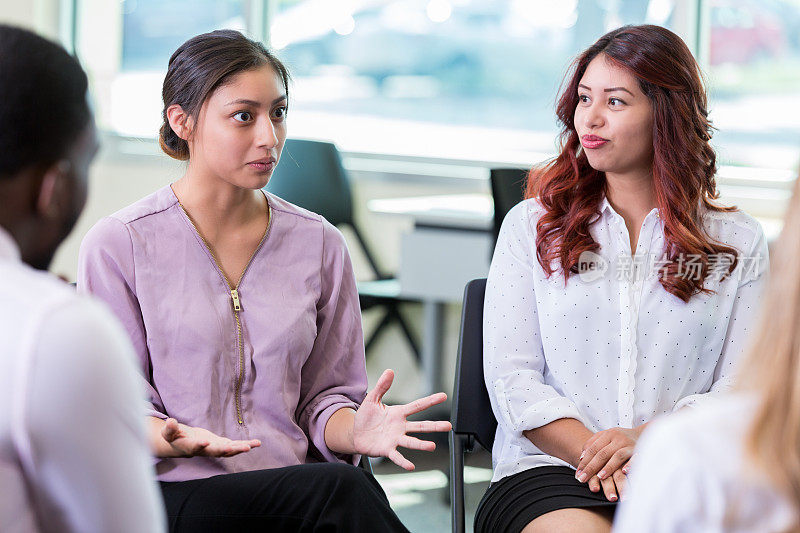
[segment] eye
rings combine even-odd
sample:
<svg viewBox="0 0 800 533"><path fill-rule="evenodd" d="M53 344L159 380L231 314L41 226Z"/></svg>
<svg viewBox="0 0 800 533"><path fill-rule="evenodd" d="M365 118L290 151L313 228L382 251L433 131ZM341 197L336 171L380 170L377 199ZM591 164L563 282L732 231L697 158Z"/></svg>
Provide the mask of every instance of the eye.
<svg viewBox="0 0 800 533"><path fill-rule="evenodd" d="M242 111L235 113L233 116L234 120L244 123L246 122L250 122L253 118L251 113L247 111Z"/></svg>
<svg viewBox="0 0 800 533"><path fill-rule="evenodd" d="M624 101L620 99L615 97L611 97L610 99L609 97L609 105L613 106L614 107L618 107L621 105L625 105Z"/></svg>
<svg viewBox="0 0 800 533"><path fill-rule="evenodd" d="M589 99L589 96L584 94L580 94L579 97L579 101L582 103L588 103Z"/></svg>
<svg viewBox="0 0 800 533"><path fill-rule="evenodd" d="M287 106L280 106L273 109L272 114L272 119L277 121L281 121L286 118L287 110Z"/></svg>

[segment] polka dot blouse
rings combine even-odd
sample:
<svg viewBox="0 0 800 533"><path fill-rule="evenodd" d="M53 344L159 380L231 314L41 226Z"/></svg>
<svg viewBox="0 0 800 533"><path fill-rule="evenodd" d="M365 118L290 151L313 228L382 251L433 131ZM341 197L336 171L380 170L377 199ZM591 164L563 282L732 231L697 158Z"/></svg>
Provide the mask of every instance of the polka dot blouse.
<svg viewBox="0 0 800 533"><path fill-rule="evenodd" d="M735 365L746 345L747 335L753 329L768 265L767 244L760 224L742 211L727 213L705 212L704 227L710 237L739 250L739 264L731 276L711 275L704 284L715 293L695 295L686 303L666 291L659 283L657 274L664 247L663 225L656 208L643 221L636 250L632 253L628 232L622 217L603 199L600 218L589 229L600 248L597 254L582 255L579 273L571 276L566 284L557 272L547 279L535 256L536 223L543 209L535 198L516 205L504 220L488 277L484 313L484 368L486 384L498 425L493 451L494 481L536 466L568 464L537 449L521 432L539 427L561 418L578 418L591 432L617 427L633 427L729 388ZM681 258L683 275L692 275L693 257Z"/></svg>

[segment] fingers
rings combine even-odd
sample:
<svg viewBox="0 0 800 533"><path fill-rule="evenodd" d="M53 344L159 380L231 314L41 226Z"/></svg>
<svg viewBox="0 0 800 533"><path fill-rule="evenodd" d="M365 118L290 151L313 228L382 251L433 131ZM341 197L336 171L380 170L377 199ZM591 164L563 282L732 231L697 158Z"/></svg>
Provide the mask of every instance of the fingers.
<svg viewBox="0 0 800 533"><path fill-rule="evenodd" d="M161 431L162 437L168 442L172 442L180 436L180 429L176 419L172 418L167 418Z"/></svg>
<svg viewBox="0 0 800 533"><path fill-rule="evenodd" d="M622 472L627 476L630 472L631 464L633 459L633 455L625 464L622 469Z"/></svg>
<svg viewBox="0 0 800 533"><path fill-rule="evenodd" d="M209 444L209 440L196 438L190 427L187 432L182 428L174 418L167 418L160 433L164 439L179 456L186 457L201 455L203 451Z"/></svg>
<svg viewBox="0 0 800 533"><path fill-rule="evenodd" d="M398 440L398 444L402 447L412 449L426 451L434 451L436 447L435 443L431 441L422 440L417 438L405 435Z"/></svg>
<svg viewBox="0 0 800 533"><path fill-rule="evenodd" d="M447 398L446 394L442 392L439 392L423 398L418 399L404 406L403 405L405 417L425 410L433 406L444 402Z"/></svg>
<svg viewBox="0 0 800 533"><path fill-rule="evenodd" d="M260 441L254 439L245 441L243 440L230 441L226 446L228 456L238 455L238 454L250 451L253 448L260 446Z"/></svg>
<svg viewBox="0 0 800 533"><path fill-rule="evenodd" d="M605 432L598 432L590 438L584 446L583 452L577 468L578 471L583 472L585 471L588 464L594 459L598 452L606 447L611 442L612 437L609 433L604 431ZM586 476L587 479L598 472L596 471Z"/></svg>
<svg viewBox="0 0 800 533"><path fill-rule="evenodd" d="M408 471L412 471L415 467L413 463L406 459L400 452L396 450L396 449L389 453L388 458L396 464L402 468Z"/></svg>
<svg viewBox="0 0 800 533"><path fill-rule="evenodd" d="M580 482L585 482L593 476L598 474L602 467L607 463L614 451L607 446L594 453L590 453L591 447L587 449L586 454L580 462L575 476Z"/></svg>
<svg viewBox="0 0 800 533"><path fill-rule="evenodd" d="M230 457L250 451L254 446L251 445L256 441L260 446L260 441L255 440L247 441L224 439L219 442L212 444L204 449L202 455L213 457Z"/></svg>
<svg viewBox="0 0 800 533"><path fill-rule="evenodd" d="M591 460L583 468L576 471L576 476L579 481L584 482L586 478L596 475L602 479L608 478L612 473L623 465L631 456L633 452L633 447L624 447L616 449L613 444L610 444L597 452Z"/></svg>
<svg viewBox="0 0 800 533"><path fill-rule="evenodd" d="M601 479L605 479L618 470L625 464L626 464L633 454L633 448L628 447L624 447L617 450L610 458L607 463L603 466L598 475Z"/></svg>
<svg viewBox="0 0 800 533"><path fill-rule="evenodd" d="M601 482L597 476L593 476L593 477L589 479L588 485L591 492L597 492L602 489L601 488Z"/></svg>
<svg viewBox="0 0 800 533"><path fill-rule="evenodd" d="M406 423L406 433L423 433L444 432L449 432L452 428L451 423L447 421L415 421Z"/></svg>
<svg viewBox="0 0 800 533"><path fill-rule="evenodd" d="M619 495L620 500L625 499L626 488L627 476L622 470L618 470L613 473L613 480L617 488Z"/></svg>
<svg viewBox="0 0 800 533"><path fill-rule="evenodd" d="M618 496L615 484L613 478L609 477L600 481L604 493L606 497L609 501L614 502L618 501Z"/></svg>
<svg viewBox="0 0 800 533"><path fill-rule="evenodd" d="M207 447L200 453L197 455L203 455L207 457L232 457L251 450L250 447L243 444L236 444L232 441L229 442L225 442L215 443Z"/></svg>
<svg viewBox="0 0 800 533"><path fill-rule="evenodd" d="M379 378L375 386L367 395L364 401L369 402L380 403L384 394L390 389L394 376L394 372L390 369L386 369Z"/></svg>
<svg viewBox="0 0 800 533"><path fill-rule="evenodd" d="M580 458L583 459L587 452L587 449L593 445L597 440L603 436L601 431L593 434L584 444L582 448L582 452Z"/></svg>

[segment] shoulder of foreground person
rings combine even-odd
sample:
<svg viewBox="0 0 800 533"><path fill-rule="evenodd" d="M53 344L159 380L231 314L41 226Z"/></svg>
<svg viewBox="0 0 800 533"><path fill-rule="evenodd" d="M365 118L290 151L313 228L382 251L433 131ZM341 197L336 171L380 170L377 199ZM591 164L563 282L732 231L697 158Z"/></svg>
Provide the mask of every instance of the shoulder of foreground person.
<svg viewBox="0 0 800 533"><path fill-rule="evenodd" d="M74 295L49 308L40 320L37 339L29 359L23 391L22 427L18 428L22 460L41 499L60 511L44 519L59 521L58 527L79 531L163 531L163 512L154 478L145 437L144 419L141 415L142 393L137 381L130 342L111 312L103 305L84 296Z"/></svg>

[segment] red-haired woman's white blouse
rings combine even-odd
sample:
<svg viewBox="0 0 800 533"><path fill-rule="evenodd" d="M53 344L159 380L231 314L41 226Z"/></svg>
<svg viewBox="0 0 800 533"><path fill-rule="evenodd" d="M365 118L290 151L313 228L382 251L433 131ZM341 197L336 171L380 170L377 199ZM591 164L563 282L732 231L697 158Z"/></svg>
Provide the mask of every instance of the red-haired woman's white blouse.
<svg viewBox="0 0 800 533"><path fill-rule="evenodd" d="M739 250L739 263L732 275L707 277L705 286L715 292L695 295L686 303L663 289L657 277L664 247L663 223L656 208L645 217L634 254L624 220L604 198L597 219L589 228L593 239L601 246L597 253L581 257L595 266L572 275L566 284L558 272L547 278L536 257L536 224L544 208L533 198L516 205L504 219L488 277L484 313L484 376L498 426L493 451L494 481L537 466L568 464L539 450L522 433L562 418L576 418L593 432L619 427L633 427L729 388L735 366L753 328L768 265L767 243L759 222L743 212L704 212L703 226L710 238ZM698 257L686 256L681 267L687 276L694 275ZM724 257L715 258L720 272L728 270Z"/></svg>

